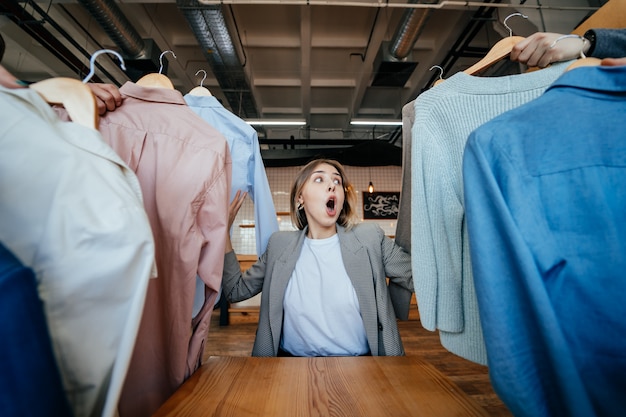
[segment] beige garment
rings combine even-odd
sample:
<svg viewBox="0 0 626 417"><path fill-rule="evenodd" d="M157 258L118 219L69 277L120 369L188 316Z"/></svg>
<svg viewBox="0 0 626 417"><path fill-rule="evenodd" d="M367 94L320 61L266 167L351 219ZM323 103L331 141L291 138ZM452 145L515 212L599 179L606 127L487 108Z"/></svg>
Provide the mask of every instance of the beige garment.
<svg viewBox="0 0 626 417"><path fill-rule="evenodd" d="M120 90L124 97L124 105L102 117L99 128L105 139L137 175L141 185L145 206L155 239L158 277L150 282L137 342L121 398L119 410L122 417L137 417L150 416L199 366L214 304L221 282L225 241L228 221L228 207L231 178L231 158L225 138L188 108L180 92L168 89L144 87L128 82ZM192 313L196 275L206 284L204 305L192 322Z"/></svg>
<svg viewBox="0 0 626 417"><path fill-rule="evenodd" d="M136 176L104 141L98 131L73 123L61 122L50 106L34 91L28 88L10 89L0 87L0 204L0 241L24 264L35 272L56 361L74 417L113 417L133 350L150 275L154 262L154 244L148 218L143 207L140 186ZM18 316L24 326L31 325Z"/></svg>

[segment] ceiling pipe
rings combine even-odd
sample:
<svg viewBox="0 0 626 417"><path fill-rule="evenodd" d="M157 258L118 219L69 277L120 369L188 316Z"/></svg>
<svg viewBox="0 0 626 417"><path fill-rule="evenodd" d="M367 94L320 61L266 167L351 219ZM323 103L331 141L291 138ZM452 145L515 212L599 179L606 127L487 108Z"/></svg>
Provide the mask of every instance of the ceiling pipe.
<svg viewBox="0 0 626 417"><path fill-rule="evenodd" d="M431 13L431 9L414 9L405 9L401 22L392 39L389 46L389 53L394 59L402 60L408 56L422 31ZM426 3L419 0L410 0L410 3ZM430 4L434 2L425 2Z"/></svg>
<svg viewBox="0 0 626 417"><path fill-rule="evenodd" d="M139 34L124 15L121 10L113 0L78 0L94 18L113 42L120 48L124 55L131 58L135 58L141 56L144 52L145 46L144 42Z"/></svg>
<svg viewBox="0 0 626 417"><path fill-rule="evenodd" d="M227 100L234 114L244 119L253 118L259 118L259 112L244 70L244 66L240 60L229 32L221 6L205 6L194 0L177 0L177 6L185 17L191 29L202 48L203 53Z"/></svg>
<svg viewBox="0 0 626 417"><path fill-rule="evenodd" d="M497 4L494 6L487 1L482 2L478 1L465 1L445 0L439 3L391 3L387 1L373 1L371 2L355 1L304 0L198 0L199 4L206 5L244 4L267 5L275 4L280 5L304 5L311 6L315 5L330 6L371 7L382 8L405 8L428 9L459 9L466 10L470 8L475 8L489 6L504 8L528 9L549 10L593 11L599 10L600 6L556 6L533 4L521 4L513 5L509 3Z"/></svg>

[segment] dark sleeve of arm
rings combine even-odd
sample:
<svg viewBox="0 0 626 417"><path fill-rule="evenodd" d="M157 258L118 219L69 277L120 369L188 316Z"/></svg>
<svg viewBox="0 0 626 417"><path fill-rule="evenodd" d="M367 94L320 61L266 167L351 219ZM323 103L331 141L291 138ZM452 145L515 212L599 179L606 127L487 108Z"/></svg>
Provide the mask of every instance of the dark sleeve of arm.
<svg viewBox="0 0 626 417"><path fill-rule="evenodd" d="M626 29L593 29L596 36L595 46L590 55L597 58L619 58L626 57Z"/></svg>

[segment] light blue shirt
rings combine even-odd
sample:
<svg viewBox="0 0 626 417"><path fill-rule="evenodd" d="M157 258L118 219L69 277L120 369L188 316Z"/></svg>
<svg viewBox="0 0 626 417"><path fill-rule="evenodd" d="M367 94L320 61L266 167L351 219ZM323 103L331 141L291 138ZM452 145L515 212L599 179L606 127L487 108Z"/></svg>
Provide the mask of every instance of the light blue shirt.
<svg viewBox="0 0 626 417"><path fill-rule="evenodd" d="M506 113L481 126L470 135L465 151L463 168L465 204L475 282L488 356L490 378L499 396L515 416L623 416L626 409L626 241L626 130L623 125L626 112L626 67L579 67L563 74L539 98Z"/></svg>
<svg viewBox="0 0 626 417"><path fill-rule="evenodd" d="M257 133L253 128L227 109L213 96L198 96L187 94L183 97L190 108L209 124L223 134L227 141L231 153L232 169L231 202L238 190L248 193L254 203L256 250L259 255L264 253L270 236L279 229L276 217L276 212L260 151Z"/></svg>

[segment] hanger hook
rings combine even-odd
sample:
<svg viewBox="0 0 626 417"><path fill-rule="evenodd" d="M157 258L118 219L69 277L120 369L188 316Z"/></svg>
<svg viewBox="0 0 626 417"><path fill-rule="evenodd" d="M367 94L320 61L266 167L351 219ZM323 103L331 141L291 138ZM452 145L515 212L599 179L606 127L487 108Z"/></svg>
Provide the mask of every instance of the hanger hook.
<svg viewBox="0 0 626 417"><path fill-rule="evenodd" d="M195 75L197 76L201 71L202 73L203 71L204 75L201 81L200 82L200 87L203 87L203 83L205 80L207 76L207 72L205 70L201 69L197 71Z"/></svg>
<svg viewBox="0 0 626 417"><path fill-rule="evenodd" d="M513 36L513 32L511 28L507 25L507 20L512 17L515 16L520 16L526 19L529 17L519 12L518 13L514 13L509 15L504 19L503 23L505 27L509 30L509 36Z"/></svg>
<svg viewBox="0 0 626 417"><path fill-rule="evenodd" d="M110 53L116 55L120 61L120 66L123 70L127 70L126 69L123 57L116 51L108 49L102 49L97 51L91 56L90 61L90 71L87 75L81 82L86 83L92 78L95 73L95 61L97 57L101 54L106 53Z"/></svg>
<svg viewBox="0 0 626 417"><path fill-rule="evenodd" d="M170 50L166 50L160 54L159 60L160 64L159 74L161 74L163 69L163 56L168 52L172 54L174 58L177 58L174 52Z"/></svg>
<svg viewBox="0 0 626 417"><path fill-rule="evenodd" d="M440 80L443 80L443 75L444 71L442 67L438 65L434 65L428 70L431 71L436 68L439 69L440 72L439 77Z"/></svg>
<svg viewBox="0 0 626 417"><path fill-rule="evenodd" d="M554 40L552 44L550 45L550 49L555 47L558 42L564 39L569 38L577 38L581 40L582 42L581 51L580 49L579 57L583 59L586 58L586 57L583 51L585 44L585 38L582 36L575 34L566 34L568 35L563 35Z"/></svg>

